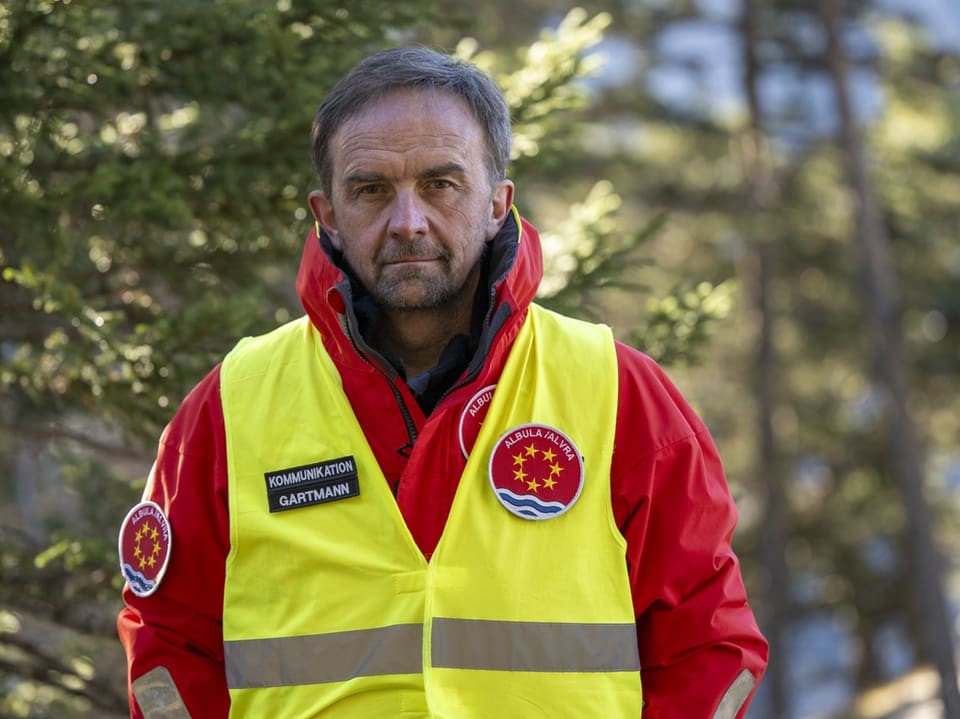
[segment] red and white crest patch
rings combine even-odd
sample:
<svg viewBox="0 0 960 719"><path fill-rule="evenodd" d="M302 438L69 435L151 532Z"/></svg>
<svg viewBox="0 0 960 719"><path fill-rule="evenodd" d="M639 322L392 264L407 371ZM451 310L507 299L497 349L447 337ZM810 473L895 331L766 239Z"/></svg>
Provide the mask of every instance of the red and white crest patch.
<svg viewBox="0 0 960 719"><path fill-rule="evenodd" d="M583 486L584 474L582 457L570 438L556 428L541 424L526 424L511 429L498 440L490 457L489 476L495 495L503 506L518 517L535 520L551 519L568 511L579 497Z"/></svg>
<svg viewBox="0 0 960 719"><path fill-rule="evenodd" d="M464 457L468 457L474 445L483 421L486 416L496 385L489 385L479 390L465 405L460 418L458 430L460 447Z"/></svg>
<svg viewBox="0 0 960 719"><path fill-rule="evenodd" d="M121 571L131 591L138 596L145 597L155 593L166 570L170 557L172 538L169 522L163 511L155 502L142 502L132 508L125 517L120 529L118 544Z"/></svg>

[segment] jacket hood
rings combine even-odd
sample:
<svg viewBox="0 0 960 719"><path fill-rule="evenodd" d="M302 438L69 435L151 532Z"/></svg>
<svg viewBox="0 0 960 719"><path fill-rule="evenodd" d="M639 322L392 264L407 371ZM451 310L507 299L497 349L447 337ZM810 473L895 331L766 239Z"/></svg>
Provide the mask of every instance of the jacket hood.
<svg viewBox="0 0 960 719"><path fill-rule="evenodd" d="M352 287L348 267L323 230L316 224L309 234L305 243L296 284L301 303L310 319L327 339L328 352L333 344L343 353L351 349L351 343L344 331L344 319L351 306ZM494 293L489 317L498 317L498 326L509 319L523 317L539 286L543 272L541 245L537 230L523 218L514 206L497 235L490 242L490 292Z"/></svg>

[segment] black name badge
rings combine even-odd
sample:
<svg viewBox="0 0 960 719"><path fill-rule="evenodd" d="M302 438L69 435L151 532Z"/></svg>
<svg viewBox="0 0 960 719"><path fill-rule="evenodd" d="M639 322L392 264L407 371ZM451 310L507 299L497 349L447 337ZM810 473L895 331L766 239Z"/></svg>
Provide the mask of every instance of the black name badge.
<svg viewBox="0 0 960 719"><path fill-rule="evenodd" d="M279 512L359 496L359 484L355 459L351 456L339 458L296 467L268 472L264 474L266 485L270 512Z"/></svg>

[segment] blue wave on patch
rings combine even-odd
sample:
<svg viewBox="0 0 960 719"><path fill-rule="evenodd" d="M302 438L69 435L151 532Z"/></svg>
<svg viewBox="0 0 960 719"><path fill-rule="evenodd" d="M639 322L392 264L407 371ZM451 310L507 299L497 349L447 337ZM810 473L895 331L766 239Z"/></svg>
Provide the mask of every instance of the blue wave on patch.
<svg viewBox="0 0 960 719"><path fill-rule="evenodd" d="M501 501L517 509L517 513L532 517L550 517L565 509L567 505L556 501L543 501L532 495L518 495L505 488L497 488L497 494Z"/></svg>
<svg viewBox="0 0 960 719"><path fill-rule="evenodd" d="M150 591L156 586L156 582L148 579L142 574L134 569L130 564L124 563L122 567L123 574L133 590L137 593Z"/></svg>

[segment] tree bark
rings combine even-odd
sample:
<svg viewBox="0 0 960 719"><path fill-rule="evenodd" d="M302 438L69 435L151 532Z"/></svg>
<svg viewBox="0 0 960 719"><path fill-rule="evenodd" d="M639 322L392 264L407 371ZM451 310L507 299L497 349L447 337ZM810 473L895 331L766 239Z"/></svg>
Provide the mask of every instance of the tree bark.
<svg viewBox="0 0 960 719"><path fill-rule="evenodd" d="M786 649L784 645L785 630L788 620L788 592L789 574L785 558L786 518L785 495L773 424L776 358L774 348L775 315L769 298L774 262L774 248L770 237L765 237L759 220L776 202L777 189L767 150L763 113L759 98L760 63L757 55L759 12L757 0L742 0L740 22L743 69L742 82L749 113L749 125L741 141L743 163L747 180L748 210L756 219L751 239L754 306L758 321L758 333L753 375L753 391L757 424L756 475L766 491L764 518L760 533L761 556L766 578L766 609L762 621L770 649L769 664L765 679L770 689L770 717L784 719L788 717L789 693L786 678Z"/></svg>
<svg viewBox="0 0 960 719"><path fill-rule="evenodd" d="M923 629L922 641L940 676L944 717L960 717L960 703L952 628L949 621L941 573L941 560L932 534L931 514L923 493L924 457L909 408L905 355L899 319L900 311L899 290L889 241L868 172L867 150L858 126L848 88L848 61L840 27L839 4L836 0L819 0L819 12L827 42L827 59L840 121L839 130L850 188L856 200L855 239L864 263L866 301L879 381L886 391L891 415L891 434L892 466L906 510L910 566L914 573L915 606L919 611L918 623Z"/></svg>

